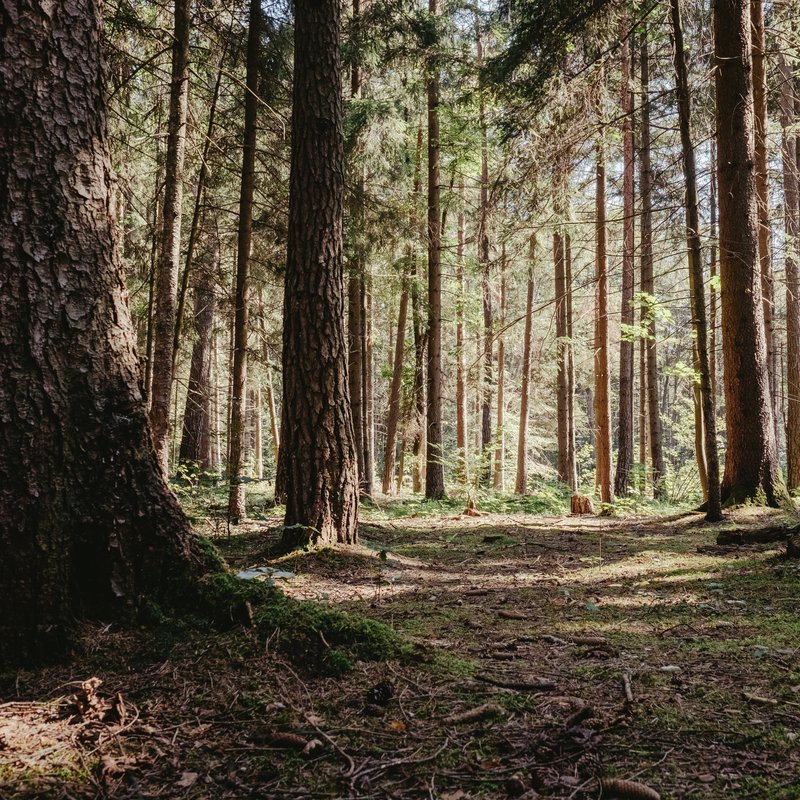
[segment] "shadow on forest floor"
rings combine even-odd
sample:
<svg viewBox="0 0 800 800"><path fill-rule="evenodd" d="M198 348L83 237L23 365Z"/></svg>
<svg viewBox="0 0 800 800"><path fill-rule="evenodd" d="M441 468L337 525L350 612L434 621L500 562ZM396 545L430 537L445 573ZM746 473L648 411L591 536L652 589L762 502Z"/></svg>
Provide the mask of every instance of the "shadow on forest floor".
<svg viewBox="0 0 800 800"><path fill-rule="evenodd" d="M214 538L234 569L270 565L295 576L280 582L287 595L363 613L392 627L416 645L411 656L397 662L356 664L354 672L336 677L300 674L276 647L275 635L261 636L255 629L224 632L171 629L117 631L87 625L85 652L69 667L20 674L0 710L0 797L340 798L597 798L600 778L625 778L651 786L664 798L800 798L800 564L780 559L776 547L727 548L714 545L720 528L774 524L773 512L741 508L721 526L705 526L698 515L619 519L510 515L397 518L378 509L364 513L360 547L299 553L268 560L280 519L267 518ZM71 725L53 715L59 700L92 674L103 678L106 698L120 692L128 707L111 722Z"/></svg>

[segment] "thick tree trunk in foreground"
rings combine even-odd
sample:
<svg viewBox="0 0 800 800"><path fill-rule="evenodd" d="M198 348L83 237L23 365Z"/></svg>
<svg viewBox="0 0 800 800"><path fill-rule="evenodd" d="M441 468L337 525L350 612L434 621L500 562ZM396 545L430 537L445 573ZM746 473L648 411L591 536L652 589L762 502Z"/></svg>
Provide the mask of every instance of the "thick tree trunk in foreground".
<svg viewBox="0 0 800 800"><path fill-rule="evenodd" d="M438 57L432 49L428 57L427 92L428 126L428 209L427 222L428 256L428 288L427 430L425 496L429 499L441 499L445 492L444 479L442 423L442 296L440 203L439 80ZM429 0L429 14L435 19L437 12L437 0Z"/></svg>
<svg viewBox="0 0 800 800"><path fill-rule="evenodd" d="M613 499L612 490L610 408L610 383L608 341L608 281L606 235L606 186L604 146L601 139L597 146L596 179L596 274L594 360L594 372L595 394L594 398L595 428L596 482L602 503L611 503Z"/></svg>
<svg viewBox="0 0 800 800"><path fill-rule="evenodd" d="M189 77L188 60L189 54L190 0L175 0L170 99L161 246L155 277L154 355L150 404L150 417L155 448L164 473L168 474L169 450L169 415L173 381L173 346L176 317L177 288L180 263L184 160L188 111Z"/></svg>
<svg viewBox="0 0 800 800"><path fill-rule="evenodd" d="M357 539L358 487L357 459L347 385L347 341L344 326L344 285L342 243L343 190L343 113L339 46L340 6L337 0L297 0L296 7L290 195L287 264L284 295L282 440L281 448L286 504L284 539L285 545L351 543Z"/></svg>
<svg viewBox="0 0 800 800"><path fill-rule="evenodd" d="M722 286L722 325L726 411L728 442L722 492L723 500L740 501L762 493L768 503L777 504L782 490L776 455L765 338L758 243L758 224L753 127L753 99L749 3L745 0L717 0L714 14L717 108L719 213L720 219L720 271Z"/></svg>
<svg viewBox="0 0 800 800"><path fill-rule="evenodd" d="M694 347L700 375L699 390L702 405L701 426L702 436L697 444L699 466L706 469L705 491L707 504L706 519L711 522L721 520L719 469L716 441L715 411L711 383L707 337L706 313L695 158L691 127L691 104L687 70L685 60L680 0L670 0L671 15L675 48L674 57L684 173L686 186L686 225L689 260L692 315L695 335Z"/></svg>
<svg viewBox="0 0 800 800"><path fill-rule="evenodd" d="M616 496L627 496L629 487L629 475L634 458L633 427L634 345L630 331L634 322L633 296L634 290L634 174L633 129L632 121L633 99L630 83L630 48L627 39L622 46L622 86L621 111L623 115L622 133L623 143L623 239L622 266L621 323L629 329L620 338L619 377L618 453L614 483Z"/></svg>
<svg viewBox="0 0 800 800"><path fill-rule="evenodd" d="M64 0L43 13L41 4L20 0L4 4L7 22L0 35L0 115L5 122L0 128L0 257L3 267L0 289L0 536L0 666L62 657L71 645L75 616L108 619L127 613L146 598L159 602L190 601L189 582L207 563L183 513L165 483L152 444L124 286L115 256L114 215L101 69L101 8L90 0Z"/></svg>
<svg viewBox="0 0 800 800"><path fill-rule="evenodd" d="M796 122L796 100L791 69L782 53L779 58L781 94L782 161L783 166L785 250L784 254L786 277L786 321L787 397L786 420L787 485L790 490L800 486L800 269L798 265L798 238L800 234L800 219L798 215L798 184L797 137L790 129Z"/></svg>
<svg viewBox="0 0 800 800"><path fill-rule="evenodd" d="M249 327L250 267L257 128L257 103L259 54L262 19L260 0L250 0L245 99L244 131L237 244L237 268L235 290L235 313L233 335L233 356L229 435L229 457L228 466L229 486L228 517L234 521L244 520L246 515L244 474L247 365L247 350Z"/></svg>

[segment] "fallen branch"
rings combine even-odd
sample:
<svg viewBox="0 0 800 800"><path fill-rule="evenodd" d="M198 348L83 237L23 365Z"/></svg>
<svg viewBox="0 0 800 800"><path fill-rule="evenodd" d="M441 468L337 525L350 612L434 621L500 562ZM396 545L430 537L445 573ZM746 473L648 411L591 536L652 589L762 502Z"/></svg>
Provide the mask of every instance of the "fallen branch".
<svg viewBox="0 0 800 800"><path fill-rule="evenodd" d="M624 693L625 691L626 700L629 704L633 704L635 700L632 690L631 681L631 677L628 673L624 673L622 677L623 685Z"/></svg>
<svg viewBox="0 0 800 800"><path fill-rule="evenodd" d="M644 784L632 781L620 779L601 779L601 797L605 800L611 800L615 798L618 800L660 800L660 795L654 790Z"/></svg>
<svg viewBox="0 0 800 800"><path fill-rule="evenodd" d="M528 691L535 692L552 690L556 688L556 684L552 681L541 679L543 680L529 681L500 679L485 675L479 674L474 677L478 680L502 688L511 689L519 691Z"/></svg>
<svg viewBox="0 0 800 800"><path fill-rule="evenodd" d="M476 721L490 717L499 716L504 715L504 710L501 706L491 703L487 703L460 713L451 715L443 720L447 724L458 724Z"/></svg>

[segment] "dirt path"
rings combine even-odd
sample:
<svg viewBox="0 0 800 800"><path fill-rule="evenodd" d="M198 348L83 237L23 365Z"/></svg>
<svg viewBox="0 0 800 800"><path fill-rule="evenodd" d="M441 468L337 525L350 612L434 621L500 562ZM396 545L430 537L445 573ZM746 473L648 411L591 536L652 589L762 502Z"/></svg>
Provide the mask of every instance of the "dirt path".
<svg viewBox="0 0 800 800"><path fill-rule="evenodd" d="M599 778L633 779L667 798L800 798L800 618L800 570L765 546L743 550L713 546L716 533L691 516L658 521L499 516L450 519L395 519L376 513L366 516L360 548L269 558L269 519L218 541L235 568L267 566L293 576L275 579L289 596L362 612L391 626L414 643L413 654L397 663L357 663L352 673L338 678L301 674L280 651L278 637L263 638L254 632L156 634L86 630L95 647L66 674L63 669L22 675L14 690L27 701L0 709L0 797L346 798L599 798ZM98 674L108 697L119 691L129 705L126 719L75 725L65 740L63 720L47 727L56 698L76 689L63 684ZM761 512L738 512L736 526L764 524Z"/></svg>

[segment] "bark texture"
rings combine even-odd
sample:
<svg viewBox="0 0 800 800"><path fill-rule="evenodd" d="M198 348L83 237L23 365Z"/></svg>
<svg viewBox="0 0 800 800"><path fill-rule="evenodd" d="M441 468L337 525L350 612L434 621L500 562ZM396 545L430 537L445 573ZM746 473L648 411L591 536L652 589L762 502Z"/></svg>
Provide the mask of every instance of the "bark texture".
<svg viewBox="0 0 800 800"><path fill-rule="evenodd" d="M728 443L722 491L723 500L740 501L762 493L768 503L777 504L781 492L773 428L763 311L758 242L758 217L755 169L752 68L750 32L750 6L747 0L717 0L714 17L717 106L720 261L723 359Z"/></svg>
<svg viewBox="0 0 800 800"><path fill-rule="evenodd" d="M528 441L531 359L533 339L533 306L535 291L536 234L531 235L527 285L521 385L521 395L517 458L515 492L521 495L527 493L527 474L528 470L527 449Z"/></svg>
<svg viewBox="0 0 800 800"><path fill-rule="evenodd" d="M797 137L791 130L796 121L796 103L795 88L790 66L782 54L779 58L779 68L781 88L782 163L783 169L785 250L784 254L786 278L786 357L787 361L786 410L787 485L790 490L800 486L800 269L798 265L797 245L800 234L800 218L798 214L798 184Z"/></svg>
<svg viewBox="0 0 800 800"><path fill-rule="evenodd" d="M244 131L237 240L237 268L235 284L235 314L234 318L230 408L228 475L229 479L228 515L231 520L240 521L246 517L246 495L244 479L246 400L248 349L250 286L250 259L252 240L253 201L255 185L255 161L256 157L258 69L262 15L260 0L250 0L245 97Z"/></svg>
<svg viewBox="0 0 800 800"><path fill-rule="evenodd" d="M174 7L174 19L169 116L161 244L155 277L154 356L152 374L150 417L155 447L163 470L167 475L169 458L169 417L173 380L173 345L176 322L177 285L180 262L184 163L188 109L189 79L188 59L189 55L190 0L176 0Z"/></svg>
<svg viewBox="0 0 800 800"><path fill-rule="evenodd" d="M0 665L58 658L69 648L75 615L109 619L133 609L145 598L173 601L207 562L179 506L164 481L152 445L126 297L115 249L114 209L102 80L100 4L91 0L70 0L46 7L28 0L3 3L0 30L0 245L0 484Z"/></svg>
<svg viewBox="0 0 800 800"><path fill-rule="evenodd" d="M337 0L300 0L295 5L295 52L288 246L284 301L283 360L282 456L286 502L284 542L291 545L310 543L353 543L357 537L358 488L357 460L347 381L347 343L344 326L344 283L342 245L343 188L343 116L340 53L340 6Z"/></svg>
<svg viewBox="0 0 800 800"><path fill-rule="evenodd" d="M634 174L633 127L632 123L633 97L630 85L630 48L627 39L622 46L622 94L621 99L623 151L623 232L621 306L621 324L631 330L634 320L633 295L634 287ZM629 488L629 476L634 457L633 424L634 346L632 337L624 332L620 339L619 372L618 453L614 483L615 493L619 496L626 496Z"/></svg>
<svg viewBox="0 0 800 800"><path fill-rule="evenodd" d="M692 317L695 336L694 345L696 368L699 372L699 386L695 386L696 408L698 392L701 400L700 422L696 446L702 484L705 470L706 519L711 522L721 520L719 469L716 441L715 413L710 371L702 257L695 158L691 126L691 99L685 58L680 0L669 0L675 49L674 54L680 131L681 135L683 166L686 186L686 229L689 263Z"/></svg>
<svg viewBox="0 0 800 800"><path fill-rule="evenodd" d="M439 66L434 47L429 54L428 73L426 77L428 120L428 213L427 217L428 249L428 278L427 429L425 495L429 499L441 499L445 492L444 481L442 415L442 296L440 198ZM437 0L429 0L429 13L435 22L437 14Z"/></svg>

